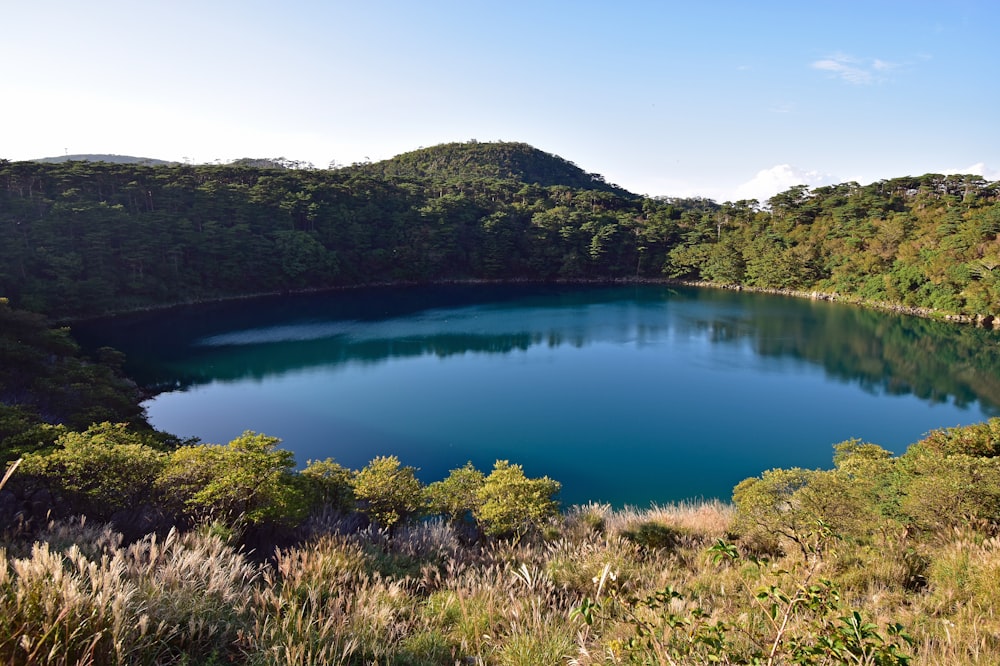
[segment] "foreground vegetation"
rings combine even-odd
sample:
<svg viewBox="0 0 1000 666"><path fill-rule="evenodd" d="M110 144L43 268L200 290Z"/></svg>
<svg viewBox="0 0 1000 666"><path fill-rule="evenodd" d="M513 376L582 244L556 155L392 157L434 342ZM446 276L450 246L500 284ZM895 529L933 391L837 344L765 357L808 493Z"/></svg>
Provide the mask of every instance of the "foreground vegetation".
<svg viewBox="0 0 1000 666"><path fill-rule="evenodd" d="M736 487L733 505L709 503L617 511L596 504L556 512L556 481L526 478L519 466L500 461L488 475L468 465L425 487L395 458L375 458L364 470L347 470L330 460L312 463L299 474L275 439L249 433L225 446L201 445L160 452L123 426L102 425L63 435L54 454L28 454L8 482L15 492L44 483L56 507L66 496L114 521L154 507L172 516L157 531L129 538L99 521L67 518L36 528L9 522L7 545L0 553L0 659L13 663L106 664L162 663L525 664L827 664L992 664L1000 644L1000 534L1000 418L981 425L936 431L898 457L872 444L852 440L836 446L832 470L771 470Z"/></svg>

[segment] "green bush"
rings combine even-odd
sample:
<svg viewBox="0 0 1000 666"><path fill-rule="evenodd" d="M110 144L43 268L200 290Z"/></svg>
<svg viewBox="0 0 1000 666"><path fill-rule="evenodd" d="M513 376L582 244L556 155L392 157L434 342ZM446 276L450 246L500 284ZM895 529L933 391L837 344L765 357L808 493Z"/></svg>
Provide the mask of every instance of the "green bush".
<svg viewBox="0 0 1000 666"><path fill-rule="evenodd" d="M238 527L265 522L296 522L304 516L306 505L303 489L293 474L294 461L292 452L275 448L281 440L249 431L226 445L193 445L180 447L171 454L157 482L158 487L182 515L197 522L219 521L227 525Z"/></svg>
<svg viewBox="0 0 1000 666"><path fill-rule="evenodd" d="M674 548L680 544L686 534L683 530L654 521L644 521L622 532L623 537L643 547L657 549L661 548L670 549Z"/></svg>
<svg viewBox="0 0 1000 666"><path fill-rule="evenodd" d="M449 476L441 481L434 482L428 485L425 492L427 498L428 510L430 514L444 516L454 523L461 521L475 512L479 507L480 501L477 493L486 480L483 473L474 467L470 460L463 467L451 470Z"/></svg>
<svg viewBox="0 0 1000 666"><path fill-rule="evenodd" d="M12 460L30 452L39 452L52 448L59 435L65 432L65 428L44 423L39 415L24 405L12 405L0 404L0 461Z"/></svg>
<svg viewBox="0 0 1000 666"><path fill-rule="evenodd" d="M306 468L301 471L302 480L312 506L318 506L327 507L341 513L348 513L355 508L356 500L353 487L353 471L328 458L321 461L309 461Z"/></svg>
<svg viewBox="0 0 1000 666"><path fill-rule="evenodd" d="M84 432L66 432L56 440L56 449L48 455L36 453L26 455L20 473L43 479L56 491L72 503L75 511L83 512L94 518L105 519L118 510L138 506L151 500L150 489L166 464L166 455L152 446L156 441L150 436L130 430L127 424L105 423L93 425Z"/></svg>
<svg viewBox="0 0 1000 666"><path fill-rule="evenodd" d="M795 543L800 550L808 547L801 537L813 532L820 525L845 535L862 536L875 529L878 515L871 502L871 492L850 473L842 470L808 470L794 468L768 470L759 477L744 480L734 488L733 501L737 510L736 530L765 552L776 552L782 549L782 541Z"/></svg>
<svg viewBox="0 0 1000 666"><path fill-rule="evenodd" d="M380 527L391 528L416 516L423 507L423 489L415 474L416 470L412 467L401 467L399 459L395 456L375 458L354 476L353 482L355 495L359 501L361 509Z"/></svg>
<svg viewBox="0 0 1000 666"><path fill-rule="evenodd" d="M901 505L904 513L912 524L919 528L938 531L959 525L970 519L982 519L995 522L1000 518L1000 458L978 458L966 455L956 454L944 457L940 456L924 457L914 468L914 476L905 487L905 496Z"/></svg>
<svg viewBox="0 0 1000 666"><path fill-rule="evenodd" d="M1000 442L1000 419L994 418L987 422L959 428L942 429L929 433L926 438L912 445L898 460L897 483L899 487L900 518L919 528L933 530L952 527L971 519L993 521L1000 520Z"/></svg>
<svg viewBox="0 0 1000 666"><path fill-rule="evenodd" d="M928 454L932 452L941 455L961 454L978 457L995 457L1000 455L1000 418L993 418L985 422L962 427L941 429L930 432L924 439L911 446L905 455L911 457Z"/></svg>
<svg viewBox="0 0 1000 666"><path fill-rule="evenodd" d="M547 477L532 479L526 477L521 465L511 465L507 460L498 460L491 472L477 491L478 506L473 513L486 535L494 536L508 536L518 538L539 527L545 520L558 513L558 503L554 498L562 484Z"/></svg>

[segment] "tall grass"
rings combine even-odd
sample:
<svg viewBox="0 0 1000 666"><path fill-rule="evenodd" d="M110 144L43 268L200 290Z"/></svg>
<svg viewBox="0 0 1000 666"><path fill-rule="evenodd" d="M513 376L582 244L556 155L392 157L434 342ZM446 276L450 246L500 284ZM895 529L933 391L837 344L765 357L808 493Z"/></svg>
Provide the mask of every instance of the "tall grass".
<svg viewBox="0 0 1000 666"><path fill-rule="evenodd" d="M248 620L248 600L259 576L258 569L221 541L193 534L170 533L162 540L152 535L126 547L108 530L89 528L83 522L56 524L49 529L52 541L36 541L25 556L15 557L0 549L0 659L6 663L29 664L155 664L184 662L192 655L232 656L236 639Z"/></svg>
<svg viewBox="0 0 1000 666"><path fill-rule="evenodd" d="M779 587L794 591L797 583L832 579L840 588L840 604L856 608L883 631L891 622L903 622L914 637L915 664L990 664L1000 651L1000 539L979 528L962 528L924 543L888 538L876 544L842 540L812 563L794 549L766 563L748 560L722 566L706 550L731 529L732 508L718 502L615 511L604 505L576 506L551 524L544 539L463 544L448 523L430 522L389 532L328 522L301 544L275 552L262 564L207 531L151 535L128 545L113 530L81 520L55 523L29 543L10 540L0 552L0 664L350 664L451 665L621 664L656 659L657 651L633 651L639 625L656 628L661 654L720 621L740 629L729 636L731 655L750 654L755 636L771 631L758 592ZM785 631L806 641L816 631L818 615L791 614ZM659 609L641 602L668 586L680 592ZM586 598L600 606L588 625L579 611ZM663 623L669 617L695 619L675 627Z"/></svg>

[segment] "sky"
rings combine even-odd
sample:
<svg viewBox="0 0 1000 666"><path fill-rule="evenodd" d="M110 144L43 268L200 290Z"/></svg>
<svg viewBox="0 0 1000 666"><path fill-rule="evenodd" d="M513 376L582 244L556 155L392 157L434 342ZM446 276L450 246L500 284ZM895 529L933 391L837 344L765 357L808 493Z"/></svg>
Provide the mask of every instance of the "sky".
<svg viewBox="0 0 1000 666"><path fill-rule="evenodd" d="M639 194L729 200L769 197L798 183L812 186L934 173L974 173L1000 181L1000 3L995 0L738 1L540 0L311 0L127 0L0 0L0 158L16 160L85 153L119 154L195 163L226 162L243 157L283 157L323 167L386 159L403 152L452 141L523 141Z"/></svg>

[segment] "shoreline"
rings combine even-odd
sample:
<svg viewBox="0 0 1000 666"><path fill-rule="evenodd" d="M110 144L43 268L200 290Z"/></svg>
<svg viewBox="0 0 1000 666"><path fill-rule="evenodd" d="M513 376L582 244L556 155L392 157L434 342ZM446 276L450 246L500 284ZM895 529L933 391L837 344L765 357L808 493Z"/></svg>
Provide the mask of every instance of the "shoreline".
<svg viewBox="0 0 1000 666"><path fill-rule="evenodd" d="M100 321L147 313L167 312L171 310L201 305L288 296L329 293L366 289L451 285L502 285L506 284L571 285L669 285L739 291L839 303L892 313L1000 331L1000 316L979 314L972 315L949 313L929 308L884 301L874 301L857 296L814 290L809 291L783 288L766 288L735 284L723 284L698 280L684 280L669 278L650 278L628 277L624 278L558 279L490 279L478 278L419 281L385 281L348 285L287 290L278 290L191 300L140 307L91 316L52 320L53 326L70 326L75 323Z"/></svg>

